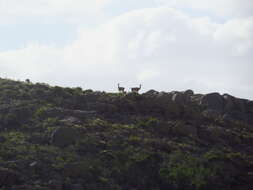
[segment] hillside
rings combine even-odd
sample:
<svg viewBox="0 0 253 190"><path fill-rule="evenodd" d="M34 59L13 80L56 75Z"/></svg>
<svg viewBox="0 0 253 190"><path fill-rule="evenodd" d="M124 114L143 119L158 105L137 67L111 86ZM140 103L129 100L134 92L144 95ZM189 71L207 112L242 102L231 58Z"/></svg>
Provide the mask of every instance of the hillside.
<svg viewBox="0 0 253 190"><path fill-rule="evenodd" d="M78 88L71 88L53 87L46 84L16 81L4 79L0 79L0 190L7 190L232 190L251 190L253 186L253 101L237 98L227 94L223 95L217 93L203 94L195 94L191 89L184 92L159 92L152 90L142 94L130 93L125 94L100 92Z"/></svg>

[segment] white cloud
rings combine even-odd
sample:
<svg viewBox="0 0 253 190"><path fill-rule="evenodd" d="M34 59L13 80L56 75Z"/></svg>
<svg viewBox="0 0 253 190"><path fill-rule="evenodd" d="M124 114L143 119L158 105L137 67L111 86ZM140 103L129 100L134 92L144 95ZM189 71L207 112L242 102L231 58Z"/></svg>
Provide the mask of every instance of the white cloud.
<svg viewBox="0 0 253 190"><path fill-rule="evenodd" d="M0 8L1 14L11 15L18 16L38 16L36 15L45 16L52 16L60 14L85 14L86 12L90 12L97 11L111 0L55 0L35 0L37 1L29 0L0 0Z"/></svg>
<svg viewBox="0 0 253 190"><path fill-rule="evenodd" d="M253 14L253 1L251 0L157 0L155 1L159 2L164 5L177 8L191 8L191 9L203 11L211 13L219 16L228 17L234 17L232 18L239 17L243 17L252 16Z"/></svg>
<svg viewBox="0 0 253 190"><path fill-rule="evenodd" d="M234 19L222 24L218 24L207 18L193 18L175 9L160 7L132 11L117 17L104 24L92 29L81 29L77 40L62 48L32 45L24 49L0 53L0 74L22 79L30 78L34 81L44 81L52 84L77 86L82 85L86 88L90 88L102 90L113 90L118 82L129 87L142 83L145 91L151 88L165 91L186 89L191 88L199 92L219 91L223 93L227 92L242 97L253 98L253 80L251 71L253 70L252 60L253 26L253 18L246 18Z"/></svg>
<svg viewBox="0 0 253 190"><path fill-rule="evenodd" d="M70 22L75 22L77 19L80 23L85 18L84 16L92 15L97 17L98 14L102 14L101 11L104 7L109 4L113 0L35 0L37 1L31 0L0 0L0 23L2 24L19 23L32 21L36 20L36 21L40 20L41 23L46 22L46 23L51 22L55 20L62 20Z"/></svg>

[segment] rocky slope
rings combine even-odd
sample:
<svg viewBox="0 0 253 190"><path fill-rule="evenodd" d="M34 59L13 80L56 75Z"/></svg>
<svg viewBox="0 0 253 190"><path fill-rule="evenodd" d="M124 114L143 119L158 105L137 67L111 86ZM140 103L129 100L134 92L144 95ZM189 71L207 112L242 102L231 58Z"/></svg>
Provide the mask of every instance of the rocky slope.
<svg viewBox="0 0 253 190"><path fill-rule="evenodd" d="M46 84L15 81L0 78L0 190L7 190L52 190L104 190L108 189L123 190L214 190L251 190L253 186L253 101L237 98L227 94L212 93L204 95L195 93L191 90L183 92L159 92L152 90L142 94L131 93L125 94L114 93L96 92L79 88L69 88L53 87Z"/></svg>

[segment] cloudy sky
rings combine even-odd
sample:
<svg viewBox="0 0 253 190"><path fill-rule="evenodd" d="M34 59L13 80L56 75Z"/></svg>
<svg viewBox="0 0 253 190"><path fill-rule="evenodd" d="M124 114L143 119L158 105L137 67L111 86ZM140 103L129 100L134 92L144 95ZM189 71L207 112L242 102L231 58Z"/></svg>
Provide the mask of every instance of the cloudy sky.
<svg viewBox="0 0 253 190"><path fill-rule="evenodd" d="M128 0L9 0L0 0L0 77L22 80L28 78L34 82L45 82L53 85L70 86L80 86L86 89L90 88L95 90L116 91L116 86L119 81L126 88L137 86L141 83L144 91L151 89L166 91L192 89L198 93L206 93L216 91L222 93L229 93L236 96L253 99L253 0Z"/></svg>

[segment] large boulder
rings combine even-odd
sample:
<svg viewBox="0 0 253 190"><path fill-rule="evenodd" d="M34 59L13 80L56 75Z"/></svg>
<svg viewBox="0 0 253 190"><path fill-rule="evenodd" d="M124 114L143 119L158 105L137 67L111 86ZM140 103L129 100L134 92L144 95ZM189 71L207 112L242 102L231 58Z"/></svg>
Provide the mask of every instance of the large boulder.
<svg viewBox="0 0 253 190"><path fill-rule="evenodd" d="M175 116L179 116L182 112L182 107L183 103L178 103L181 102L181 101L179 96L175 96L175 101L173 101L173 96L177 93L168 93L162 92L158 94L156 99L155 100L158 105L163 108L164 112L165 112L166 116L171 116L169 115Z"/></svg>
<svg viewBox="0 0 253 190"><path fill-rule="evenodd" d="M235 101L236 98L228 94L224 94L223 96L225 103L224 101L225 106L224 104L224 110L227 112L232 111L236 109L236 102L235 104L236 99Z"/></svg>
<svg viewBox="0 0 253 190"><path fill-rule="evenodd" d="M61 147L68 146L75 143L78 138L79 134L77 130L77 129L69 127L60 127L53 131L53 132L51 136L51 142L53 145Z"/></svg>
<svg viewBox="0 0 253 190"><path fill-rule="evenodd" d="M222 96L218 93L209 93L211 94L207 94L202 97L200 101L200 105L206 106L209 109L219 110L219 111L223 110L224 104L224 100Z"/></svg>
<svg viewBox="0 0 253 190"><path fill-rule="evenodd" d="M174 93L172 97L172 101L180 105L184 105L185 101L185 94L180 92L175 92L177 93Z"/></svg>
<svg viewBox="0 0 253 190"><path fill-rule="evenodd" d="M243 99L237 98L227 94L224 94L223 97L225 101L224 110L227 112L238 111L243 112L247 112L248 110L248 103L249 101L245 99Z"/></svg>
<svg viewBox="0 0 253 190"><path fill-rule="evenodd" d="M183 93L185 97L185 102L186 104L191 102L191 98L194 94L194 91L189 89L183 92Z"/></svg>
<svg viewBox="0 0 253 190"><path fill-rule="evenodd" d="M20 175L16 172L10 169L4 168L0 168L0 188L3 187L15 185L19 184L21 180L20 179Z"/></svg>
<svg viewBox="0 0 253 190"><path fill-rule="evenodd" d="M239 111L243 112L247 112L247 104L248 100L244 99L237 98L236 100L236 104L238 108Z"/></svg>
<svg viewBox="0 0 253 190"><path fill-rule="evenodd" d="M160 93L154 90L150 90L142 94L143 96L150 97L154 97L158 95Z"/></svg>

